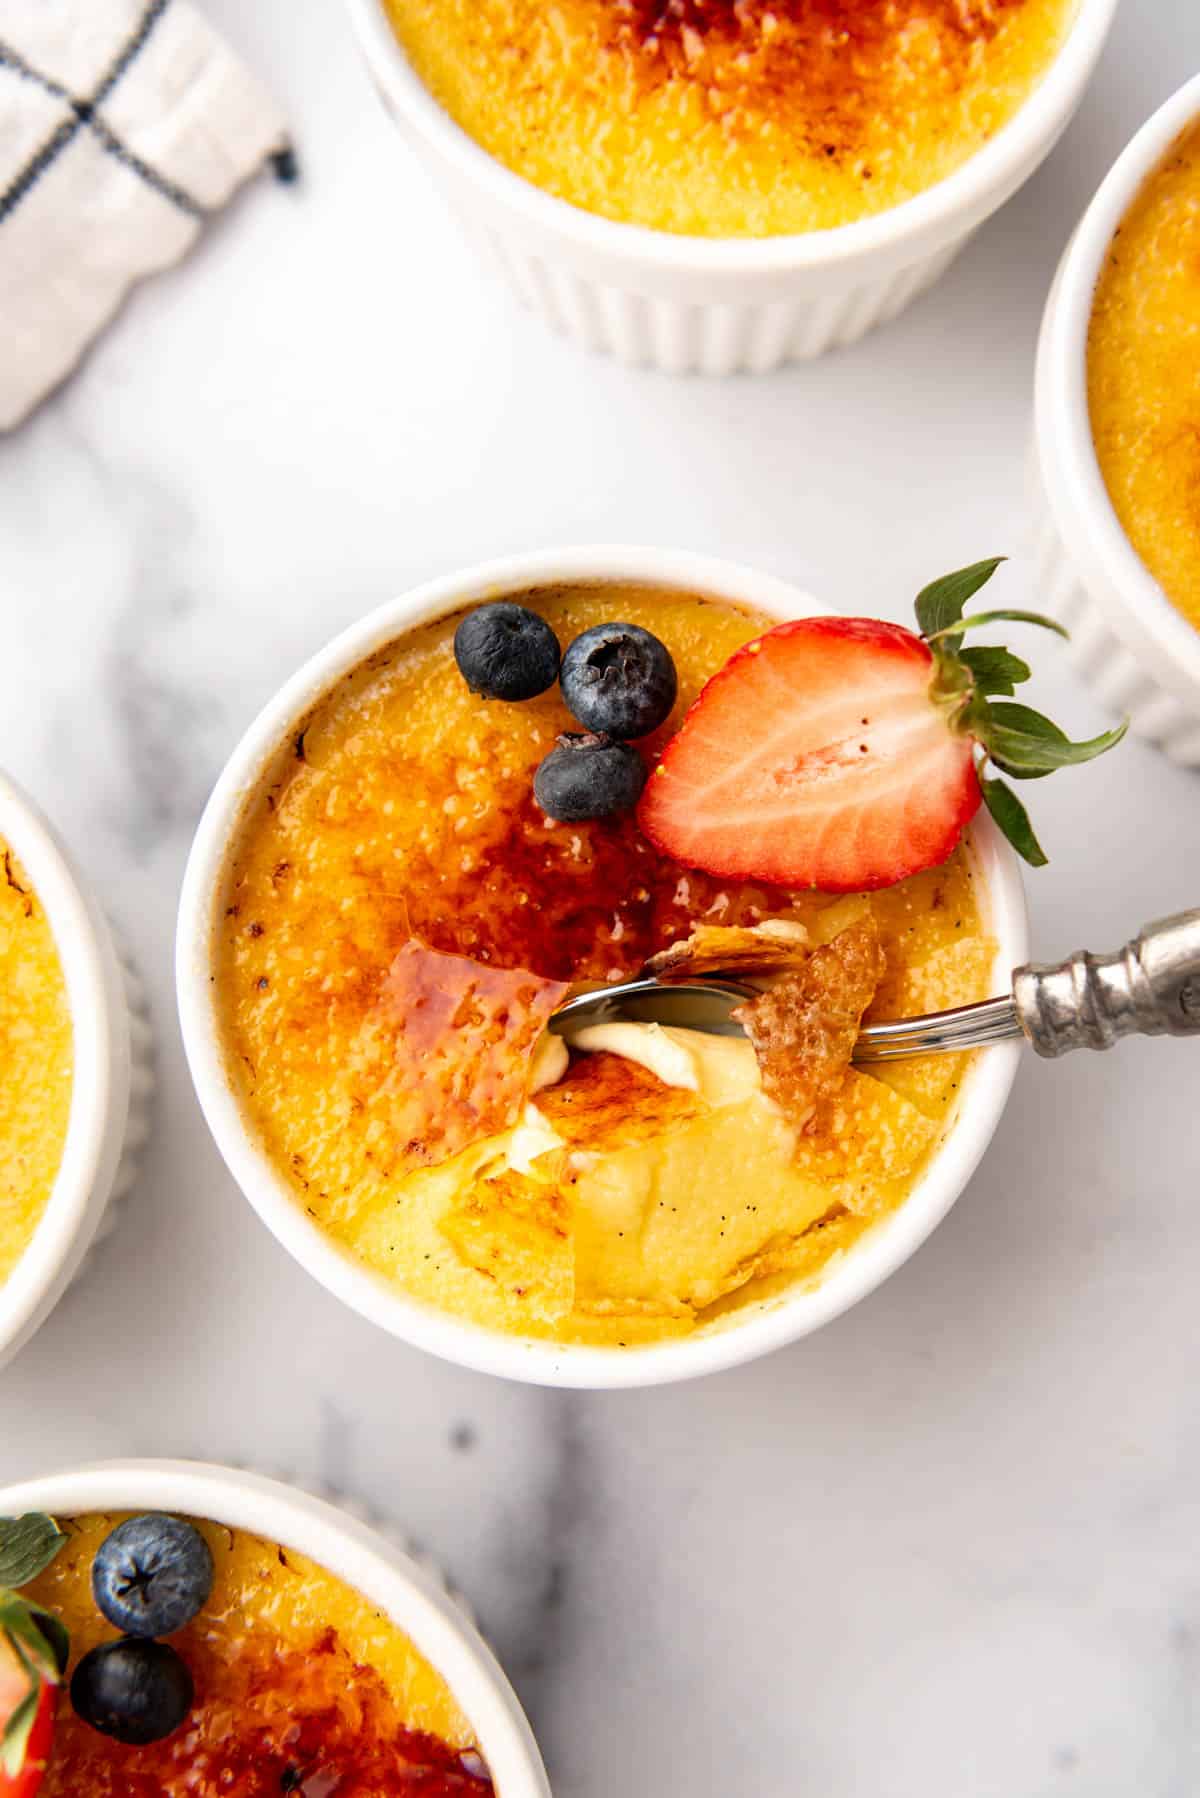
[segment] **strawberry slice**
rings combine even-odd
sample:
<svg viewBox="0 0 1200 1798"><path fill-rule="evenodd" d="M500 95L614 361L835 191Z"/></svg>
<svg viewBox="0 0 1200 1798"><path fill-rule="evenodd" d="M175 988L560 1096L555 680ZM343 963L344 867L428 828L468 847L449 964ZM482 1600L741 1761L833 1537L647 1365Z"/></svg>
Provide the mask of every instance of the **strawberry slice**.
<svg viewBox="0 0 1200 1798"><path fill-rule="evenodd" d="M641 827L653 843L678 859L720 875L847 892L885 885L946 858L982 800L970 739L950 732L929 699L934 657L924 641L898 626L872 620L829 617L787 623L740 650L708 684L659 762L638 810Z"/></svg>
<svg viewBox="0 0 1200 1798"><path fill-rule="evenodd" d="M0 1517L0 1798L32 1798L42 1785L52 1747L60 1683L67 1672L69 1640L62 1620L16 1590L37 1577L54 1559L66 1538L53 1519L42 1513L28 1513L18 1517Z"/></svg>
<svg viewBox="0 0 1200 1798"><path fill-rule="evenodd" d="M0 1635L0 1734L32 1699L32 1720L23 1724L20 1762L11 1773L0 1760L0 1798L32 1798L42 1784L54 1734L58 1686L45 1678L40 1679L22 1664L11 1642Z"/></svg>
<svg viewBox="0 0 1200 1798"><path fill-rule="evenodd" d="M917 598L921 634L879 620L822 616L785 623L739 650L705 687L667 747L638 804L639 824L653 845L681 861L717 875L833 891L860 891L886 886L944 861L983 802L1017 848L1035 866L1046 859L1013 789L983 772L989 762L1018 780L1032 778L1098 755L1121 739L1125 726L1084 743L1071 743L1055 725L1023 705L997 703L1031 673L1026 664L1001 647L962 648L966 631L1005 617L1065 632L1055 622L1027 612L995 611L963 617L965 600L989 579L1000 559L992 559L936 581Z"/></svg>

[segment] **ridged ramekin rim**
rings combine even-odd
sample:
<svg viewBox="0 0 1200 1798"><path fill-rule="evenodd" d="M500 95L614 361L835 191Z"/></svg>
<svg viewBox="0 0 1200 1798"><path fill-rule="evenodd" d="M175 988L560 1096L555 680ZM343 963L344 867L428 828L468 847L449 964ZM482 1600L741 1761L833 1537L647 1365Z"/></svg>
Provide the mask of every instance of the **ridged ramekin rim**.
<svg viewBox="0 0 1200 1798"><path fill-rule="evenodd" d="M1061 260L1046 304L1038 343L1035 382L1035 433L1038 465L1052 520L1089 594L1134 656L1149 658L1161 684L1194 708L1200 704L1200 635L1166 595L1126 536L1109 494L1094 445L1087 392L1087 343L1096 286L1113 239L1130 205L1182 131L1200 119L1200 78L1198 74L1182 86L1146 120L1113 164L1085 210Z"/></svg>
<svg viewBox="0 0 1200 1798"><path fill-rule="evenodd" d="M550 1798L550 1788L532 1729L504 1671L474 1625L437 1577L370 1523L341 1510L336 1503L276 1479L234 1467L197 1461L138 1459L92 1463L18 1481L0 1488L0 1515L38 1509L60 1517L118 1510L159 1511L192 1516L250 1532L306 1555L383 1609L438 1671L470 1723L495 1781L497 1798Z"/></svg>
<svg viewBox="0 0 1200 1798"><path fill-rule="evenodd" d="M763 238L700 238L609 219L551 195L512 171L482 147L450 117L412 68L379 0L346 0L360 48L375 80L426 149L498 207L521 218L531 229L573 244L580 252L661 272L703 275L775 275L845 266L855 278L863 266L906 250L914 261L970 231L1008 198L1054 141L1080 101L1106 41L1119 0L1080 0L1066 39L1034 90L994 137L951 174L913 198L869 218L825 230Z"/></svg>
<svg viewBox="0 0 1200 1798"><path fill-rule="evenodd" d="M71 1258L80 1258L100 1223L108 1195L97 1190L117 1136L124 1137L130 1104L131 1054L129 1013L123 976L103 913L41 809L6 775L0 772L0 832L22 864L47 918L64 977L72 1029L72 1092L66 1137L52 1191L32 1236L0 1292L0 1356L27 1331Z"/></svg>
<svg viewBox="0 0 1200 1798"><path fill-rule="evenodd" d="M374 651L421 624L480 600L541 585L619 579L697 592L762 609L778 619L822 609L792 584L708 557L632 546L602 545L513 556L443 576L378 607L312 656L259 713L229 758L201 819L185 871L176 942L177 990L185 1050L199 1102L230 1173L263 1222L307 1271L351 1308L400 1338L460 1365L525 1382L596 1389L658 1384L731 1367L802 1337L852 1306L898 1268L930 1234L961 1193L999 1123L1017 1066L1020 1045L1004 1044L985 1053L975 1067L953 1126L905 1203L872 1230L814 1289L800 1288L723 1329L663 1343L619 1349L557 1344L487 1329L414 1299L349 1259L306 1213L255 1137L227 1072L216 1011L212 948L228 852L244 810L268 765L317 700ZM982 814L971 832L998 949L996 976L1006 978L1027 953L1027 916L1019 863L988 817Z"/></svg>

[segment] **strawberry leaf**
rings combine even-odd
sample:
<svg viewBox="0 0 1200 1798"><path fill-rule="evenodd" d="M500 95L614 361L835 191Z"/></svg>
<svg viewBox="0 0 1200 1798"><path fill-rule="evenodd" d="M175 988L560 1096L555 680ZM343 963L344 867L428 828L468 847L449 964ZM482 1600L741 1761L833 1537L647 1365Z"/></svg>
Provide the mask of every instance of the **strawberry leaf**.
<svg viewBox="0 0 1200 1798"><path fill-rule="evenodd" d="M19 1587L31 1581L52 1562L66 1538L53 1519L43 1513L31 1513L15 1518L0 1518L0 1587Z"/></svg>
<svg viewBox="0 0 1200 1798"><path fill-rule="evenodd" d="M1049 742L1065 744L1070 741L1065 732L1051 720L1034 709L1019 702L1000 701L988 707L988 716L998 723Z"/></svg>
<svg viewBox="0 0 1200 1798"><path fill-rule="evenodd" d="M1068 638L1069 633L1053 618L1029 610L1002 608L965 615L964 601L993 575L999 558L973 565L925 588L917 601L918 622L934 663L928 694L950 731L972 738L981 752L977 766L983 798L994 820L1019 854L1034 867L1047 861L1022 803L1005 781L984 777L988 762L1015 781L1037 780L1056 770L1090 761L1115 746L1127 732L1127 722L1086 741L1073 742L1058 726L1038 712L1013 700L1017 686L1031 678L1029 664L999 644L963 648L966 633L1003 621L1030 624Z"/></svg>
<svg viewBox="0 0 1200 1798"><path fill-rule="evenodd" d="M4 1637L31 1679L35 1681L43 1677L53 1682L58 1680L64 1663L60 1652L66 1633L56 1619L53 1632L54 1640L42 1627L40 1618L32 1607L14 1593L0 1591L0 1636Z"/></svg>
<svg viewBox="0 0 1200 1798"><path fill-rule="evenodd" d="M1065 639L1069 639L1069 631L1056 620L1042 614L1022 609L1002 608L961 617L944 630L926 634L926 640L932 643L943 637L959 638L967 630L999 622L1014 622L1030 624L1051 631Z"/></svg>
<svg viewBox="0 0 1200 1798"><path fill-rule="evenodd" d="M976 693L983 695L1013 695L1016 685L1031 679L1031 668L1022 659L1001 646L980 646L962 649L958 658L971 672Z"/></svg>
<svg viewBox="0 0 1200 1798"><path fill-rule="evenodd" d="M70 1654L70 1639L67 1627L58 1616L31 1600L23 1600L39 1631L49 1644L59 1679L65 1674Z"/></svg>
<svg viewBox="0 0 1200 1798"><path fill-rule="evenodd" d="M15 1780L24 1766L29 1739L37 1716L40 1694L40 1685L35 1682L10 1715L0 1738L0 1768L10 1780Z"/></svg>
<svg viewBox="0 0 1200 1798"><path fill-rule="evenodd" d="M5 1589L0 1589L0 1646L25 1676L27 1688L0 1728L0 1773L14 1782L25 1766L30 1736L46 1689L57 1686L65 1676L69 1658L69 1636L63 1622L39 1605Z"/></svg>
<svg viewBox="0 0 1200 1798"><path fill-rule="evenodd" d="M65 1675L69 1658L69 1635L62 1620L34 1601L0 1583L0 1650L5 1661L23 1674L28 1686L0 1728L0 1784L17 1780L25 1767L31 1733L37 1720L44 1690L58 1685ZM12 1583L24 1583L51 1563L66 1538L50 1518L38 1513L21 1517L0 1519L0 1565Z"/></svg>
<svg viewBox="0 0 1200 1798"><path fill-rule="evenodd" d="M986 733L988 720L998 715L1000 722L1019 730L1031 729L1033 734L1060 745L1069 744L1068 736L1049 719L1018 703L984 706L981 715L981 732ZM1042 779L1055 770L1043 767L1031 768L1008 764L1000 757L992 756L994 763L1012 778L1019 780L1033 780Z"/></svg>
<svg viewBox="0 0 1200 1798"><path fill-rule="evenodd" d="M1089 740L1074 743L1050 720L1029 708L1018 704L999 702L989 707L975 725L975 734L991 758L1006 771L1019 777L1034 776L1085 763L1106 752L1122 740L1128 727L1126 722Z"/></svg>
<svg viewBox="0 0 1200 1798"><path fill-rule="evenodd" d="M1046 866L1048 859L1037 838L1025 808L1015 793L1001 780L986 777L980 781L984 802L990 814L1006 838L1021 857L1032 867Z"/></svg>
<svg viewBox="0 0 1200 1798"><path fill-rule="evenodd" d="M915 604L917 618L922 635L927 638L937 634L945 633L961 619L965 604L994 574L1004 557L993 557L953 572L929 584L918 594Z"/></svg>

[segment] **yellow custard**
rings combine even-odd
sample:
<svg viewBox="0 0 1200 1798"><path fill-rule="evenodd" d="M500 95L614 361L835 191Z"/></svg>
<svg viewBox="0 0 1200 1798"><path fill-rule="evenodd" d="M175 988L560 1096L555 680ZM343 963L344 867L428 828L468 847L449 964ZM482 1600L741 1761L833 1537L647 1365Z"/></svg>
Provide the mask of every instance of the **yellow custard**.
<svg viewBox="0 0 1200 1798"><path fill-rule="evenodd" d="M1114 239L1097 285L1088 340L1088 388L1091 423L1098 461L1116 513L1134 549L1169 598L1190 623L1200 629L1200 124L1194 124L1181 136L1130 206Z"/></svg>
<svg viewBox="0 0 1200 1798"><path fill-rule="evenodd" d="M766 237L844 225L907 201L963 165L1024 103L1061 47L1077 10L1076 0L426 0L383 0L397 35L420 78L455 121L497 159L541 189L609 219L690 235Z"/></svg>
<svg viewBox="0 0 1200 1798"><path fill-rule="evenodd" d="M29 879L12 849L0 838L0 1286L8 1278L32 1238L50 1195L61 1161L71 1103L73 1044L65 981L49 923Z"/></svg>
<svg viewBox="0 0 1200 1798"><path fill-rule="evenodd" d="M616 1053L573 1055L566 1075L537 1093L517 1126L445 1153L443 1125L452 1086L433 1050L411 1080L395 1073L407 1041L396 1032L388 1001L417 943L501 985L521 968L548 982L625 978L701 920L738 926L775 918L802 924L818 944L865 915L877 921L887 970L874 1005L887 1016L986 997L994 949L981 924L968 855L869 897L842 898L727 881L692 871L651 849L631 816L566 826L545 819L532 800L532 772L570 721L556 689L521 706L478 699L454 666L454 616L400 638L322 700L278 757L234 840L215 948L217 994L230 1078L253 1130L307 1212L346 1253L414 1297L493 1328L571 1342L620 1344L688 1333L784 1281L811 1276L904 1197L950 1121L963 1067L953 1058L908 1062L878 1079L850 1072L839 1105L798 1142L762 1091L750 1044L682 1033L694 1079L686 1091ZM592 624L618 618L654 630L670 649L680 678L677 710L645 748L653 757L708 677L770 621L732 606L648 588L584 586L517 596L546 616L563 644Z"/></svg>
<svg viewBox="0 0 1200 1798"><path fill-rule="evenodd" d="M140 1748L121 1746L82 1723L63 1697L42 1798L143 1798L208 1798L300 1789L300 1779L337 1790L390 1794L410 1790L402 1773L411 1761L459 1778L460 1757L475 1750L474 1733L445 1683L400 1628L366 1598L298 1551L222 1525L193 1519L211 1550L216 1574L211 1595L196 1619L170 1639L193 1675L196 1702L182 1729L161 1742ZM59 1523L70 1538L48 1569L22 1591L63 1620L71 1639L71 1664L116 1633L95 1606L90 1576L97 1548L124 1515L91 1514ZM475 1776L463 1768L462 1783L420 1785L420 1791L492 1791L481 1762Z"/></svg>

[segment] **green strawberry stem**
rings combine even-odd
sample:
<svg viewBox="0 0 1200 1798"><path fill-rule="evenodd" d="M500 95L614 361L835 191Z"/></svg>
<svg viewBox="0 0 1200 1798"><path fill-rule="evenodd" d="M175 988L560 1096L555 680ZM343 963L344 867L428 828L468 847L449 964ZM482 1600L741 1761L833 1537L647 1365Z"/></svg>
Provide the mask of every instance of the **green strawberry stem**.
<svg viewBox="0 0 1200 1798"><path fill-rule="evenodd" d="M0 1636L27 1679L29 1687L0 1729L0 1768L14 1780L24 1765L29 1738L37 1717L44 1685L58 1685L65 1674L69 1656L69 1634L60 1619L35 1602L21 1596L14 1588L27 1584L52 1562L66 1538L52 1519L38 1512L15 1518L0 1518Z"/></svg>
<svg viewBox="0 0 1200 1798"><path fill-rule="evenodd" d="M1002 608L963 617L955 624L927 635L926 640L931 643L943 639L951 638L957 643L966 630L980 626L1005 621L1026 623L1050 630L1065 639L1069 639L1069 633L1061 623L1045 615L1027 610Z"/></svg>
<svg viewBox="0 0 1200 1798"><path fill-rule="evenodd" d="M1128 721L1087 741L1073 742L1051 719L1011 699L1018 685L1032 677L1028 664L1000 645L961 646L966 632L1001 621L1035 624L1065 638L1070 634L1055 620L1030 610L1000 609L964 615L964 604L991 579L1002 559L997 556L958 570L925 587L916 599L917 621L935 663L930 695L946 715L949 727L969 735L977 745L980 788L986 809L1015 850L1032 866L1044 866L1048 859L1035 834L1025 807L1007 782L986 773L990 766L1015 780L1039 779L1057 770L1089 761L1119 744L1128 729Z"/></svg>

